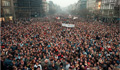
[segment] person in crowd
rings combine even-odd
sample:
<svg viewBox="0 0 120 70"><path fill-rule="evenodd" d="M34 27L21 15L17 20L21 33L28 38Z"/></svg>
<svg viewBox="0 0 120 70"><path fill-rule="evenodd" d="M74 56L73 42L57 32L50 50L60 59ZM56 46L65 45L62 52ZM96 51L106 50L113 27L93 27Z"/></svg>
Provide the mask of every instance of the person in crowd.
<svg viewBox="0 0 120 70"><path fill-rule="evenodd" d="M51 21L47 19L43 18L32 18L28 20L27 18L25 19L21 19L15 20L14 24L3 25L5 26L1 28L1 56L0 61L1 59L2 70L112 70L116 67L116 70L120 68L120 43L119 38L120 40L119 31L119 24L101 23L100 23L96 21L88 22L90 21L79 21L85 19L79 18L80 19L74 21L70 19L61 18L61 21L67 21L72 24L75 24L75 27L71 28L69 28L61 26L61 22L56 20L50 19Z"/></svg>

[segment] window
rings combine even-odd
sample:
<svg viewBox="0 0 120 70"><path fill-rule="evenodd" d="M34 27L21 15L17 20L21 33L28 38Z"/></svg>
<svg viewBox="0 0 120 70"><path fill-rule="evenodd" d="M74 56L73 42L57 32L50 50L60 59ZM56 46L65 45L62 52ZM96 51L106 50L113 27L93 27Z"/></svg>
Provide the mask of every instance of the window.
<svg viewBox="0 0 120 70"><path fill-rule="evenodd" d="M14 3L14 6L17 6L17 3Z"/></svg>
<svg viewBox="0 0 120 70"><path fill-rule="evenodd" d="M15 8L15 10L18 10L18 8Z"/></svg>
<svg viewBox="0 0 120 70"><path fill-rule="evenodd" d="M2 1L2 6L10 6L10 1Z"/></svg>
<svg viewBox="0 0 120 70"><path fill-rule="evenodd" d="M10 14L10 9L4 9L4 13L6 14Z"/></svg>

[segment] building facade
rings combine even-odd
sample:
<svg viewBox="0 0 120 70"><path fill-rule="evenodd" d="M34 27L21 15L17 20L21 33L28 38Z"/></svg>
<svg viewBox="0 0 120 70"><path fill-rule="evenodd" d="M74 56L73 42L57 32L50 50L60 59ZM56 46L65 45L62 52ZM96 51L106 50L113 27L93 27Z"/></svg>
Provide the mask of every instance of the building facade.
<svg viewBox="0 0 120 70"><path fill-rule="evenodd" d="M102 15L106 16L110 16L108 17L112 16L110 17L114 16L114 9L116 5L117 0L102 0L101 5L101 11Z"/></svg>
<svg viewBox="0 0 120 70"><path fill-rule="evenodd" d="M100 11L101 5L101 0L87 0L87 8L89 11L90 12L95 13L97 10L97 12Z"/></svg>
<svg viewBox="0 0 120 70"><path fill-rule="evenodd" d="M13 0L1 0L1 16L0 21L7 21L5 22L9 21L12 21L13 20L15 15L14 10Z"/></svg>
<svg viewBox="0 0 120 70"><path fill-rule="evenodd" d="M114 8L114 17L119 18L120 18L120 0L117 0L117 1Z"/></svg>
<svg viewBox="0 0 120 70"><path fill-rule="evenodd" d="M43 8L43 9L46 15L49 11L49 5L47 1L46 0L42 0Z"/></svg>
<svg viewBox="0 0 120 70"><path fill-rule="evenodd" d="M44 16L43 5L42 4L42 0L21 0L23 1L19 0L14 0L14 6L15 4L14 9L15 7L15 12L16 18L25 18L38 17Z"/></svg>
<svg viewBox="0 0 120 70"><path fill-rule="evenodd" d="M77 1L80 3L80 9L82 10L87 8L87 0L81 0Z"/></svg>
<svg viewBox="0 0 120 70"><path fill-rule="evenodd" d="M96 4L96 0L87 0L87 9L91 12L93 12L95 10Z"/></svg>

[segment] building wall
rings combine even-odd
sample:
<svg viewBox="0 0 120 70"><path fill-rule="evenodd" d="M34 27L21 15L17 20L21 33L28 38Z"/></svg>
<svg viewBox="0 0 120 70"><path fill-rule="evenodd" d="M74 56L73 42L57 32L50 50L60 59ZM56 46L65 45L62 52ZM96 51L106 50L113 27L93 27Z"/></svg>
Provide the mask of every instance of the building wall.
<svg viewBox="0 0 120 70"><path fill-rule="evenodd" d="M100 15L101 2L101 0L87 0L87 8L90 14L91 13L95 13L91 15Z"/></svg>
<svg viewBox="0 0 120 70"><path fill-rule="evenodd" d="M120 0L118 0L118 5L120 5Z"/></svg>
<svg viewBox="0 0 120 70"><path fill-rule="evenodd" d="M117 0L102 0L101 10L102 14L102 15L109 16L113 16L114 14L114 8L116 4Z"/></svg>
<svg viewBox="0 0 120 70"><path fill-rule="evenodd" d="M41 1L43 2L43 8L45 13L48 13L49 11L49 6L46 0Z"/></svg>
<svg viewBox="0 0 120 70"><path fill-rule="evenodd" d="M96 4L96 0L87 0L87 9L91 10L89 11L94 11L95 9Z"/></svg>
<svg viewBox="0 0 120 70"><path fill-rule="evenodd" d="M76 3L76 8L78 9L80 6L80 0Z"/></svg>
<svg viewBox="0 0 120 70"><path fill-rule="evenodd" d="M114 8L114 17L120 18L120 0L117 0L116 4Z"/></svg>
<svg viewBox="0 0 120 70"><path fill-rule="evenodd" d="M42 0L21 0L23 1L19 0L17 0L14 2L15 8L15 12L16 18L28 18L35 17L39 17L45 15L42 13L44 13L42 4Z"/></svg>
<svg viewBox="0 0 120 70"><path fill-rule="evenodd" d="M2 20L5 21L10 21L11 20L12 21L14 17L14 11L13 0L1 0L1 19L0 17L1 21L0 19L1 22Z"/></svg>
<svg viewBox="0 0 120 70"><path fill-rule="evenodd" d="M82 0L78 1L80 2L80 9L83 10L81 9L86 9L87 5L87 0Z"/></svg>

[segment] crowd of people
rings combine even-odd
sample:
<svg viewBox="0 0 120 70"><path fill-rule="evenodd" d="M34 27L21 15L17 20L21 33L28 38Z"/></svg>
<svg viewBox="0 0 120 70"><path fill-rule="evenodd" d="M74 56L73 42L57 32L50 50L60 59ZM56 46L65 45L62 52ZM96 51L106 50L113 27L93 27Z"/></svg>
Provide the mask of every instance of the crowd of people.
<svg viewBox="0 0 120 70"><path fill-rule="evenodd" d="M6 25L3 27L1 27L1 56L0 61L1 59L2 70L119 70L120 68L120 43L119 38L120 40L119 29L119 24L112 24L100 23L96 21L92 22L81 22L81 19L75 20L68 19L59 21L44 21L40 22L40 20L45 20L43 18L38 21L36 17L36 21L35 19L32 20L30 24L25 24L21 23L26 21L18 20L17 21L19 23ZM70 23L75 24L75 27L71 28L67 28L60 25L62 25L61 21L67 21Z"/></svg>

